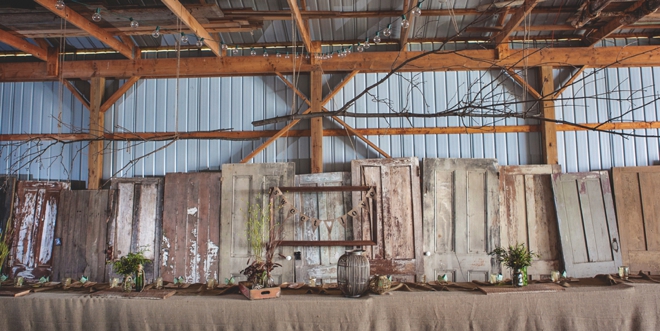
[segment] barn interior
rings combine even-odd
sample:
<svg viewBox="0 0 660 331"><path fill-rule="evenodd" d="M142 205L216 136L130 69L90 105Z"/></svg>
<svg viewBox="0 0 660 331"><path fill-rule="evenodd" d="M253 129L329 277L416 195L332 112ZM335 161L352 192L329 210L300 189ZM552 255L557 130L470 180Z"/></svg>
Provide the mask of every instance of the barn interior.
<svg viewBox="0 0 660 331"><path fill-rule="evenodd" d="M660 322L660 214L658 192L660 185L660 88L660 0L418 0L386 1L294 0L5 0L0 3L0 303L2 329L213 329L495 329L655 329ZM346 298L343 257L358 255L368 262L364 295ZM520 244L536 255L524 272L526 286L515 287L518 274L490 252ZM263 246L267 262L278 265L267 273L271 290L242 293L247 269L260 253ZM113 264L133 254L144 256L144 291L120 289L124 276Z"/></svg>

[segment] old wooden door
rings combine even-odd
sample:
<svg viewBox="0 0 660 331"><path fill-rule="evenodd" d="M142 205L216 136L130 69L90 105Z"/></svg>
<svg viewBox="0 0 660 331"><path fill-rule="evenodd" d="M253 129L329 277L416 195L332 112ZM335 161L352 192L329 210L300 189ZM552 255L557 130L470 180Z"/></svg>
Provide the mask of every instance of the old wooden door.
<svg viewBox="0 0 660 331"><path fill-rule="evenodd" d="M15 178L2 176L0 179L0 234L3 234L6 230L7 221L11 219L13 215L13 210L12 205L14 201L14 196L17 182Z"/></svg>
<svg viewBox="0 0 660 331"><path fill-rule="evenodd" d="M161 275L164 280L173 281L174 277L182 276L190 283L205 283L209 278L218 279L218 256L220 229L220 210L221 172L202 172L200 173L175 173L167 174L165 178L165 204L163 210L163 226Z"/></svg>
<svg viewBox="0 0 660 331"><path fill-rule="evenodd" d="M621 251L608 173L603 171L597 172L553 174L553 187L564 261L566 270L570 277L592 277L599 274L617 273L617 266L621 265Z"/></svg>
<svg viewBox="0 0 660 331"><path fill-rule="evenodd" d="M552 174L561 172L560 165L527 165L523 166L503 166L499 167L500 191L500 245L506 247L520 243L524 243L531 251L540 254L540 258L536 258L533 263L528 269L528 274L534 279L549 278L552 270L564 270L561 261L561 250L552 187Z"/></svg>
<svg viewBox="0 0 660 331"><path fill-rule="evenodd" d="M220 276L226 278L234 276L236 280L242 280L246 278L239 272L246 267L250 254L247 239L247 229L248 209L250 204L261 204L264 208L268 208L269 200L268 191L270 187L281 186L292 186L294 181L294 163L265 163L263 164L224 164L222 168L222 180L220 244L219 256L220 264L219 270ZM294 281L294 262L283 259L279 254L286 256L293 256L293 247L280 247L275 255L274 262L282 264L282 267L275 269L272 275L277 283ZM293 233L293 223L287 222L284 231L285 238L291 240ZM288 196L289 201L292 201L292 197ZM280 210L278 217L282 214Z"/></svg>
<svg viewBox="0 0 660 331"><path fill-rule="evenodd" d="M50 276L52 271L51 266L54 232L57 220L57 214L59 206L60 192L70 188L70 183L58 182L19 181L17 190L15 206L15 216L13 224L14 236L10 255L13 277L21 276L27 279Z"/></svg>
<svg viewBox="0 0 660 331"><path fill-rule="evenodd" d="M614 192L616 204L619 231L621 243L622 263L629 266L632 273L636 273L641 270L655 274L660 273L660 167L656 166L646 167L616 167L612 169Z"/></svg>
<svg viewBox="0 0 660 331"><path fill-rule="evenodd" d="M117 210L113 218L108 224L108 246L111 252L108 257L114 260L133 252L144 251L143 255L154 263L145 267L146 279L150 281L158 277L160 263L160 245L162 233L162 216L163 178L119 178L111 180L111 188L118 191L117 196ZM110 264L108 267L111 277L119 277L111 271Z"/></svg>
<svg viewBox="0 0 660 331"><path fill-rule="evenodd" d="M424 235L424 270L428 280L435 279L445 273L450 281L470 281L475 280L486 281L490 272L499 272L499 265L487 254L499 245L499 225L497 220L499 211L497 168L497 159L444 159L426 158L423 163Z"/></svg>
<svg viewBox="0 0 660 331"><path fill-rule="evenodd" d="M409 281L419 280L423 272L422 249L422 217L421 210L419 160L415 157L409 158L355 160L351 161L352 177L352 186L375 186L377 206L376 218L377 230L377 245L370 247L366 247L366 254L370 260L372 274L391 275L398 280ZM361 219L354 221L354 240L371 240L372 226L367 213L362 212ZM353 206L358 206L363 197L364 193L356 192L353 196Z"/></svg>
<svg viewBox="0 0 660 331"><path fill-rule="evenodd" d="M312 277L317 279L317 283L336 283L337 269L337 262L340 256L347 250L343 246L325 246L323 247L296 247L295 250L301 252L301 259L295 261L296 282L305 281ZM322 220L332 220L347 213L351 208L351 192L314 192L310 193L296 193L295 198L295 207L305 215ZM310 222L300 222L297 217L295 220L286 220L294 222L294 240L352 240L352 222L347 222L346 227L336 222L322 222L315 230ZM296 187L349 186L351 180L349 172L337 172L333 173L309 174L295 176ZM349 217L347 221L353 220Z"/></svg>
<svg viewBox="0 0 660 331"><path fill-rule="evenodd" d="M107 223L112 219L115 190L76 190L72 191L64 190L60 196L60 203L55 230L56 244L53 248L53 275L51 280L60 281L66 278L79 279L84 275L94 282L106 282L106 245Z"/></svg>

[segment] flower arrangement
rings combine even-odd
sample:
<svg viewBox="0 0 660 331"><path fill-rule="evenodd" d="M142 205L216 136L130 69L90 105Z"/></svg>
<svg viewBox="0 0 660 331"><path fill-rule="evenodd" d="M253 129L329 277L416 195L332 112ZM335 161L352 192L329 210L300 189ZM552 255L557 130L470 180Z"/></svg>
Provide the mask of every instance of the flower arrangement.
<svg viewBox="0 0 660 331"><path fill-rule="evenodd" d="M527 267L531 266L533 257L537 258L541 255L528 250L523 243L517 243L516 245L510 246L506 249L502 247L498 247L488 254L496 257L497 261L503 263L508 267L514 270L518 270Z"/></svg>

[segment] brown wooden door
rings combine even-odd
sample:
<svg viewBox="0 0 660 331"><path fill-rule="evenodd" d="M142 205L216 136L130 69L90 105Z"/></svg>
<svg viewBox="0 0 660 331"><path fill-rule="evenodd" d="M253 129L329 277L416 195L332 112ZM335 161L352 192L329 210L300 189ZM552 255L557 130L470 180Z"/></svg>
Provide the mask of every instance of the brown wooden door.
<svg viewBox="0 0 660 331"><path fill-rule="evenodd" d="M242 280L246 278L239 272L246 267L250 254L247 239L247 230L248 208L251 203L260 203L264 208L268 208L269 200L268 191L270 187L283 186L292 186L294 182L294 163L266 163L262 164L224 164L222 168L221 225L221 241L219 253L220 265L219 270L221 279L233 276L236 280ZM289 282L294 281L294 262L283 259L279 254L286 256L293 256L293 247L280 247L275 255L274 262L282 264L282 267L275 269L272 275L276 283ZM294 231L292 223L285 223L284 232L287 240L291 240ZM282 213L278 213L278 221L282 221ZM288 201L292 201L292 196L287 196Z"/></svg>
<svg viewBox="0 0 660 331"><path fill-rule="evenodd" d="M38 278L51 275L52 270L51 266L54 232L57 220L57 212L59 207L60 191L70 189L69 183L57 182L19 181L17 191L15 206L15 217L13 225L14 237L10 256L13 276L21 276L27 279Z"/></svg>
<svg viewBox="0 0 660 331"><path fill-rule="evenodd" d="M608 173L603 171L597 172L553 174L553 187L564 261L568 276L575 277L592 277L598 274L616 273L621 261L620 245Z"/></svg>
<svg viewBox="0 0 660 331"><path fill-rule="evenodd" d="M14 196L16 188L16 178L0 176L0 234L4 234L7 229L7 221L11 219L13 215L13 210L12 206L14 201ZM2 267L0 264L0 270Z"/></svg>
<svg viewBox="0 0 660 331"><path fill-rule="evenodd" d="M165 203L163 213L163 230L161 275L165 281L173 281L174 277L182 276L190 283L205 283L209 278L218 279L218 256L220 229L220 210L221 172L203 172L201 173L175 173L167 174L165 178Z"/></svg>
<svg viewBox="0 0 660 331"><path fill-rule="evenodd" d="M420 191L419 162L416 157L406 158L355 160L351 161L352 176L352 186L375 186L377 206L376 218L377 230L377 245L366 248L365 254L369 257L371 265L371 274L389 274L400 280L409 281L419 280L423 272L422 249L422 221ZM363 211L361 220L354 220L354 240L371 240L372 226L367 214ZM364 193L356 192L353 196L353 206L358 206L363 197Z"/></svg>
<svg viewBox="0 0 660 331"><path fill-rule="evenodd" d="M435 279L445 273L450 281L470 281L474 280L487 281L489 273L499 272L499 265L487 254L499 245L499 225L497 220L499 211L497 169L497 159L444 159L426 158L423 165L424 171L423 193L424 197L424 250L428 256L424 258L425 274L428 280Z"/></svg>
<svg viewBox="0 0 660 331"><path fill-rule="evenodd" d="M158 277L161 263L160 258L160 249L162 230L163 178L120 178L111 180L111 188L117 191L117 209L113 219L108 224L107 237L108 245L112 253L112 261L133 252L144 251L144 256L154 262L150 265L144 267L147 280L151 282ZM108 266L109 278L120 277L112 272L110 264Z"/></svg>
<svg viewBox="0 0 660 331"><path fill-rule="evenodd" d="M646 167L616 167L612 169L613 181L619 231L621 242L622 263L629 266L632 273L636 273L640 270L654 274L660 273L660 167L656 166Z"/></svg>
<svg viewBox="0 0 660 331"><path fill-rule="evenodd" d="M541 255L534 260L532 266L528 268L528 274L534 279L544 279L549 278L552 270L562 270L560 242L552 188L552 174L561 172L560 165L527 165L523 166L503 166L499 167L500 191L500 241L502 246L507 247L519 243L523 243L532 251Z"/></svg>
<svg viewBox="0 0 660 331"><path fill-rule="evenodd" d="M53 275L51 280L60 281L66 278L79 279L84 275L91 281L98 282L106 282L106 240L107 222L112 219L114 194L115 190L81 190L73 191L63 190L60 196L60 203L55 230L55 238L59 240L60 244L53 247Z"/></svg>
<svg viewBox="0 0 660 331"><path fill-rule="evenodd" d="M312 277L317 279L317 283L336 283L337 269L337 262L340 256L346 251L345 247L338 246L326 247L296 247L295 250L301 252L301 260L295 261L296 282L303 282ZM295 207L305 215L322 220L333 220L351 210L351 192L311 192L309 193L296 193L295 198ZM337 222L322 222L315 230L310 222L301 222L297 218L286 220L294 223L294 240L352 240L352 221L343 226ZM296 187L350 186L351 177L349 172L336 172L334 173L308 174L295 176ZM353 218L347 217L348 222Z"/></svg>

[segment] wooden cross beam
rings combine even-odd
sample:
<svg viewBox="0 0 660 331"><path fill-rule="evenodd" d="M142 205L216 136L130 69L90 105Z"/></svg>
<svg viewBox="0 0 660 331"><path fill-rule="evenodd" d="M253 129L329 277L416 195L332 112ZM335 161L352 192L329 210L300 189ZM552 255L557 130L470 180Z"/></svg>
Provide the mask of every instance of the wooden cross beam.
<svg viewBox="0 0 660 331"><path fill-rule="evenodd" d="M638 0L625 11L626 15L618 18L615 18L600 28L586 35L583 41L585 45L592 46L604 39L615 31L632 24L651 14L655 13L660 7L660 0Z"/></svg>
<svg viewBox="0 0 660 331"><path fill-rule="evenodd" d="M102 42L106 44L129 59L134 60L134 45L127 45L118 40L111 34L102 29L95 24L74 11L67 6L60 10L56 8L56 0L33 0L37 3L79 28L85 31Z"/></svg>
<svg viewBox="0 0 660 331"><path fill-rule="evenodd" d="M515 11L500 33L496 34L493 39L496 45L507 41L511 34L521 23L538 3L543 0L525 0L522 6Z"/></svg>
<svg viewBox="0 0 660 331"><path fill-rule="evenodd" d="M512 78L537 100L541 100L543 98L539 92L533 87L523 78L519 75L513 70L513 69L510 68L506 69L507 74Z"/></svg>
<svg viewBox="0 0 660 331"><path fill-rule="evenodd" d="M572 85L574 81L578 78L587 67L585 66L581 66L571 77L559 90L554 93L553 99L557 99L568 87Z"/></svg>
<svg viewBox="0 0 660 331"><path fill-rule="evenodd" d="M294 17L295 22L298 29L304 45L307 50L311 53L313 51L312 44L311 36L309 31L305 25L305 21L302 16L300 10L298 6L298 0L287 0L289 6Z"/></svg>
<svg viewBox="0 0 660 331"><path fill-rule="evenodd" d="M26 40L16 36L6 31L0 29L0 41L8 45L20 50L33 56L41 60L46 61L48 60L48 53L47 49L38 46L31 43Z"/></svg>
<svg viewBox="0 0 660 331"><path fill-rule="evenodd" d="M189 27L198 38L204 38L203 42L210 48L213 53L219 57L222 57L222 51L219 44L211 35L192 15L178 0L161 0L185 25Z"/></svg>
<svg viewBox="0 0 660 331"><path fill-rule="evenodd" d="M66 79L63 79L62 82L66 88L67 87L70 90L74 97L75 97L81 102L83 106L89 110L90 108L90 104L84 97L80 92L71 82Z"/></svg>
<svg viewBox="0 0 660 331"><path fill-rule="evenodd" d="M100 110L101 113L105 113L110 107L136 83L141 78L138 76L134 76L129 79L116 91L101 105Z"/></svg>

